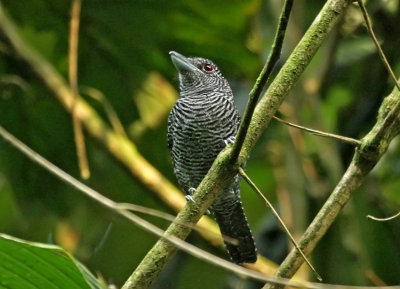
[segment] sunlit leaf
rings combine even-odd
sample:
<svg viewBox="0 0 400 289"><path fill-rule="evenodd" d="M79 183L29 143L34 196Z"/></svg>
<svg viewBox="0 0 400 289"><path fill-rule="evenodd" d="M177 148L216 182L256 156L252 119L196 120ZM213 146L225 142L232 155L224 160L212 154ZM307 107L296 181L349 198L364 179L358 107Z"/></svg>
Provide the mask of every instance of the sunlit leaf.
<svg viewBox="0 0 400 289"><path fill-rule="evenodd" d="M139 137L147 128L155 129L160 123L164 121L178 96L176 89L169 84L169 82L159 74L155 72L151 72L144 83L142 88L134 97L140 116L140 120L137 121L131 126L130 131L134 138Z"/></svg>

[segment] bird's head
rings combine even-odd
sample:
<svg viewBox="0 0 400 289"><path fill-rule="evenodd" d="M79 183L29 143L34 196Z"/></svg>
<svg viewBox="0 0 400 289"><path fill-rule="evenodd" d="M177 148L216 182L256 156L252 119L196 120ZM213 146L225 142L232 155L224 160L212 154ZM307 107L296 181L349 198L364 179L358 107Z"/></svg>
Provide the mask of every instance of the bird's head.
<svg viewBox="0 0 400 289"><path fill-rule="evenodd" d="M221 73L217 66L210 60L198 57L188 58L172 50L169 54L170 54L172 61L179 73L179 77L181 93L188 92L192 92L209 90L216 91L231 91L228 83Z"/></svg>

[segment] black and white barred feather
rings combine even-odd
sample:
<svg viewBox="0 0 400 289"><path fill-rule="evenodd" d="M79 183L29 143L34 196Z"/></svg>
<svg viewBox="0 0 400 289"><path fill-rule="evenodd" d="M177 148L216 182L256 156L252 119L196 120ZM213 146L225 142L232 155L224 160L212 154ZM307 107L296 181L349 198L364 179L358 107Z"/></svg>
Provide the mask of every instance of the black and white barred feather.
<svg viewBox="0 0 400 289"><path fill-rule="evenodd" d="M212 61L202 58L187 58L176 52L170 52L172 60L179 72L180 90L180 96L169 115L168 122L168 146L171 152L175 174L180 185L189 197L200 183L210 168L217 155L236 134L240 121L240 117L234 103L233 96L230 86L217 67ZM232 184L228 185L210 208L216 219L222 233L237 240L239 245L225 244L232 260L237 263L250 262L255 262L257 257L255 244L240 200L239 177L237 176Z"/></svg>

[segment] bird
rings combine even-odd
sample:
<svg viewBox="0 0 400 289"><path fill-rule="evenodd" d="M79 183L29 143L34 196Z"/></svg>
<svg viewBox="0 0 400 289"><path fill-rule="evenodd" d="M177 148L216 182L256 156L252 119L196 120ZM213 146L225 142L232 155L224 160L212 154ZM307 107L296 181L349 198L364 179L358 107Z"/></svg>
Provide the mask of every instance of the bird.
<svg viewBox="0 0 400 289"><path fill-rule="evenodd" d="M171 154L173 169L179 184L184 191L188 201L194 202L192 195L212 165L219 152L228 145L234 142L236 134L240 124L240 116L234 102L232 90L228 82L223 76L218 67L210 60L199 57L186 57L174 51L169 52L172 62L179 73L179 86L180 94L168 117L167 143ZM257 252L256 245L241 202L239 186L240 176L236 175L231 183L224 188L219 196L210 207L210 211L214 216L222 234L237 240L236 244L224 240L225 246L232 261L237 264L248 263L255 263L257 259Z"/></svg>

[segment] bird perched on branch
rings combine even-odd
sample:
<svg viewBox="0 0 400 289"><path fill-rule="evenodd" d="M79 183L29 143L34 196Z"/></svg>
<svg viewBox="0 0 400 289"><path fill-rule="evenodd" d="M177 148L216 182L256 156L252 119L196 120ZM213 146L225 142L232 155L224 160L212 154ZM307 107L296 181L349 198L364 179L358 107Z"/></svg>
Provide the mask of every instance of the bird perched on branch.
<svg viewBox="0 0 400 289"><path fill-rule="evenodd" d="M187 58L177 52L171 51L170 54L172 61L179 73L179 79L180 95L170 113L168 120L168 146L171 152L175 174L180 185L186 193L186 198L190 201L194 201L192 195L210 168L213 162L221 150L227 145L233 142L240 123L240 117L234 103L232 91L227 81L213 62L207 59L197 57L193 58ZM237 245L227 242L225 244L232 261L236 263L254 263L257 259L256 247L240 199L239 183L240 179L237 175L231 184L225 187L210 209L219 225L222 234L237 239Z"/></svg>

